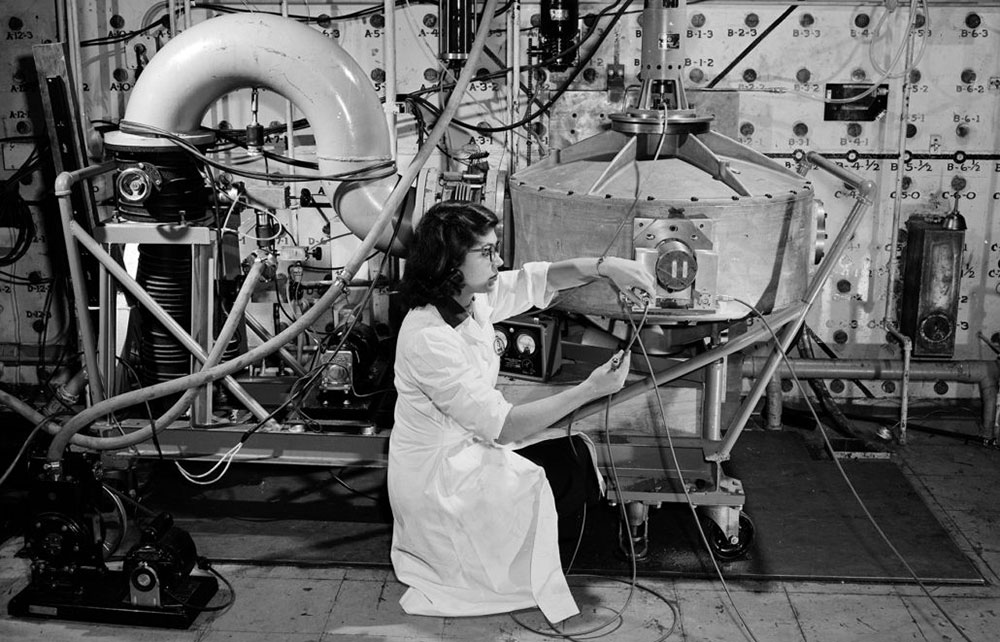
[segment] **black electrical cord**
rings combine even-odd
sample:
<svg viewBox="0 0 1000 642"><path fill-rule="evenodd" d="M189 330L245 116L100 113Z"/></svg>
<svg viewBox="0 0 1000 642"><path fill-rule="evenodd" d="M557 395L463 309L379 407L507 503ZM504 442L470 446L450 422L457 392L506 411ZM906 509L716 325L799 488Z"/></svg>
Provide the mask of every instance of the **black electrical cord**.
<svg viewBox="0 0 1000 642"><path fill-rule="evenodd" d="M214 575L223 582L230 594L228 600L223 604L216 606L200 606L189 603L164 588L164 593L169 597L177 604L187 609L199 612L216 612L225 610L232 606L236 600L236 592L230 581L213 568L211 562L206 558L200 556L197 560L198 569L205 570Z"/></svg>
<svg viewBox="0 0 1000 642"><path fill-rule="evenodd" d="M159 439L158 432L156 429L154 414L148 400L144 400L145 407L152 434L151 438L158 454L158 458L161 462L165 460ZM117 355L116 360L127 369L133 378L137 389L142 388L142 381L135 369L128 361Z"/></svg>
<svg viewBox="0 0 1000 642"><path fill-rule="evenodd" d="M50 317L54 286L49 286L47 290L42 310L43 327L39 335L37 346L39 362L36 366L36 377L40 382L42 378L41 373L43 372L46 360L45 353L46 342Z"/></svg>
<svg viewBox="0 0 1000 642"><path fill-rule="evenodd" d="M595 44L566 77L545 104L533 113L529 113L516 122L497 127L479 126L456 119L451 120L452 124L464 129L481 133L494 133L507 132L522 127L547 112L565 93L587 65L613 30L613 28L621 18L625 9L631 5L634 0L624 0L611 22L598 38ZM433 113L438 109L423 98L417 98Z"/></svg>
<svg viewBox="0 0 1000 642"><path fill-rule="evenodd" d="M858 440L859 436L850 421L838 408L824 380L820 379L810 379L809 384L823 408L832 419L834 429L846 437ZM803 358L814 359L815 355L806 335L800 334L797 345L800 354Z"/></svg>
<svg viewBox="0 0 1000 642"><path fill-rule="evenodd" d="M19 181L41 165L42 159L39 147L36 145L20 167L9 177L5 179L0 190L0 226L16 229L16 235L10 248L5 255L0 256L0 267L7 267L17 262L26 255L37 233L30 207L20 193ZM4 274L11 280L18 280L16 276Z"/></svg>
<svg viewBox="0 0 1000 642"><path fill-rule="evenodd" d="M396 161L389 160L376 163L343 173L324 175L303 175L249 171L240 169L211 159L180 135L149 125L125 121L121 122L130 129L162 137L175 143L205 164L229 173L266 182L277 182L281 181L296 182L306 182L319 180L336 181L366 181L395 175L396 169Z"/></svg>
<svg viewBox="0 0 1000 642"><path fill-rule="evenodd" d="M531 65L521 66L522 73L544 68L559 61L584 45L598 28L599 20L612 12L622 0L616 0L596 14L591 25L581 38L577 42L545 59ZM454 83L435 85L411 92L407 96L417 96L449 90L453 87ZM476 76L475 80L480 81L501 78L507 75L512 69L505 68L497 71ZM613 22L606 27L604 35L585 62L578 66L581 71L599 47L603 40L624 13L616 15Z"/></svg>
<svg viewBox="0 0 1000 642"><path fill-rule="evenodd" d="M383 4L373 4L372 6L347 14L327 16L311 16L299 14L288 14L288 17L306 23L334 22L361 18L382 13ZM259 11L254 9L233 7L207 2L192 3L192 8L217 11L221 13L260 13L274 15L284 15L279 12L267 11ZM434 0L412 0L408 3L404 0L397 0L395 6L400 7L410 4L423 4L438 5Z"/></svg>
<svg viewBox="0 0 1000 642"><path fill-rule="evenodd" d="M751 52L798 7L797 3L786 8L784 12L774 21L742 51L718 74L707 84L706 89L712 89L738 64Z"/></svg>
<svg viewBox="0 0 1000 642"><path fill-rule="evenodd" d="M214 129L216 136L231 143L232 147L224 148L212 148L213 153L228 151L234 147L247 149L246 134L242 132L238 133L234 130L220 129ZM286 165L314 170L320 169L318 163L289 157L265 150L261 150L261 155L268 159L280 162ZM285 124L268 127L265 131L265 135L285 130ZM308 126L308 120L300 119L293 122L293 130Z"/></svg>
<svg viewBox="0 0 1000 642"><path fill-rule="evenodd" d="M0 488L6 482L15 469L20 459L24 456L33 440L38 436L45 424L59 413L51 413L33 426L27 437L4 473L0 477Z"/></svg>
<svg viewBox="0 0 1000 642"><path fill-rule="evenodd" d="M820 433L828 453L855 500L869 522L892 552L895 557L904 567L913 579L942 615L963 639L969 642L973 642L962 628L942 606L891 541L869 510L843 468L818 414L807 396L803 394L804 399ZM781 357L799 388L804 392L804 388L801 381L796 374L793 366L781 348L781 342L775 332L762 313L753 305L733 296L733 301L741 304L762 321L775 343Z"/></svg>
<svg viewBox="0 0 1000 642"><path fill-rule="evenodd" d="M237 447L245 443L249 438L283 410L291 406L290 412L301 412L301 404L312 387L320 378L325 368L325 364L319 364L297 380L293 385L288 397L265 417L261 419L252 427L244 432L240 438ZM334 350L336 352L342 349L356 324L360 321L361 314L354 316ZM390 248L395 241L402 226L403 214L401 210L394 222L392 234L389 241ZM374 292L378 277L377 275L371 282L358 308L363 308ZM329 333L317 348L314 360L327 344L334 333ZM389 255L385 254L379 268L379 276L383 272L389 260Z"/></svg>
<svg viewBox="0 0 1000 642"><path fill-rule="evenodd" d="M803 324L803 331L813 343L815 343L828 357L835 360L840 358L811 328L808 324ZM860 380L852 379L851 381L868 399L874 399L875 396L868 387L863 384Z"/></svg>
<svg viewBox="0 0 1000 642"><path fill-rule="evenodd" d="M118 35L92 39L79 42L80 47L90 47L121 43L125 42L159 27L169 28L170 22L169 17L165 15L164 16L145 27Z"/></svg>
<svg viewBox="0 0 1000 642"><path fill-rule="evenodd" d="M759 642L757 638L738 607L725 579L723 574L698 515L695 504L688 490L687 484L684 480L674 444L668 425L663 403L658 386L652 387L656 399L659 416L662 422L673 465L678 474L678 480L685 497L686 504L690 510L703 545L708 552L714 570L740 624L742 633L753 642ZM638 328L633 321L630 307L622 303L621 307L632 328L633 333L636 338L647 367L649 373L654 373L654 369Z"/></svg>
<svg viewBox="0 0 1000 642"><path fill-rule="evenodd" d="M16 230L16 236L8 252L0 258L0 266L6 267L16 263L27 254L36 235L36 229L30 209L16 188L4 190L0 202L0 226L10 227Z"/></svg>

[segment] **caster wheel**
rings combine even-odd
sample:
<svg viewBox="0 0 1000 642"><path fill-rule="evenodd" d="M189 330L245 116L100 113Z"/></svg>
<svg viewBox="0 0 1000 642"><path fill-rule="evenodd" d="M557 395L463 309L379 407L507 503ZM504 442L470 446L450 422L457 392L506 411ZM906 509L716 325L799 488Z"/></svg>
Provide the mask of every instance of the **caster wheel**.
<svg viewBox="0 0 1000 642"><path fill-rule="evenodd" d="M735 543L730 540L716 522L709 518L703 518L702 523L709 545L714 556L719 560L728 561L739 559L745 556L754 539L755 529L753 522L746 513L740 511L738 535Z"/></svg>

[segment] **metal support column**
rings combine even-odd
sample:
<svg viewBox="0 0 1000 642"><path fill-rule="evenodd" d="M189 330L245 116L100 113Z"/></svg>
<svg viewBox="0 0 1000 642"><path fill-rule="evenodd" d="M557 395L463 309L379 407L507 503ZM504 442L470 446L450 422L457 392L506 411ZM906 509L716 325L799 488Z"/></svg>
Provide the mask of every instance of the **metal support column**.
<svg viewBox="0 0 1000 642"><path fill-rule="evenodd" d="M207 353L211 352L214 327L214 302L213 298L214 268L214 258L215 244L210 245L192 245L192 278L191 333L193 338L203 349ZM208 383L202 387L192 403L191 412L191 422L196 425L208 425L212 418L212 383ZM196 361L192 356L192 372Z"/></svg>
<svg viewBox="0 0 1000 642"><path fill-rule="evenodd" d="M726 362L724 358L713 362L705 368L705 377L703 407L703 438L708 441L720 441L722 436L721 421L722 402L725 396L725 366Z"/></svg>

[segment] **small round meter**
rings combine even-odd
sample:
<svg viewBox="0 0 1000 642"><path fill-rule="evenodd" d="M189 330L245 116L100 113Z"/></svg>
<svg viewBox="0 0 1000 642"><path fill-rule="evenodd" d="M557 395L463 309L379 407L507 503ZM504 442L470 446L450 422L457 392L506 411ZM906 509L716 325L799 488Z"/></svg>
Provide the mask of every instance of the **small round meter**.
<svg viewBox="0 0 1000 642"><path fill-rule="evenodd" d="M535 339L530 335L525 333L521 333L516 336L515 343L517 349L520 354L534 354L537 348Z"/></svg>
<svg viewBox="0 0 1000 642"><path fill-rule="evenodd" d="M495 354L502 355L506 352L508 345L508 339L505 332L502 330L495 330L494 348Z"/></svg>

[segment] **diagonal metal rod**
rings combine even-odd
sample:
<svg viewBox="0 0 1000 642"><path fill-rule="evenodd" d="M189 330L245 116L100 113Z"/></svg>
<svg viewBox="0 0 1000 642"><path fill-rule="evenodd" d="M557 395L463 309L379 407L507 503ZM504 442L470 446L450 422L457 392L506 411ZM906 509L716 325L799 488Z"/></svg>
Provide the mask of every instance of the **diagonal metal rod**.
<svg viewBox="0 0 1000 642"><path fill-rule="evenodd" d="M57 178L55 186L55 194L58 200L64 240L67 256L76 317L78 338L83 349L92 404L104 400L105 394L98 362L98 356L95 336L91 320L81 256L79 249L75 243L71 231L74 215L71 199L73 186L80 181L89 179L112 170L116 166L112 161L69 172L61 172Z"/></svg>
<svg viewBox="0 0 1000 642"><path fill-rule="evenodd" d="M809 152L806 159L808 163L820 167L848 185L856 191L856 200L829 253L825 256L802 301L804 305L800 314L779 333L778 345L770 355L764 368L736 415L730 423L724 439L715 451L706 455L708 461L728 461L732 449L745 427L754 408L764 393L768 383L774 375L784 355L802 326L809 311L854 234L864 214L871 205L876 186L872 181L863 181L856 175L815 153Z"/></svg>
<svg viewBox="0 0 1000 642"><path fill-rule="evenodd" d="M613 406L637 397L665 384L710 365L714 362L741 351L757 343L770 337L765 327L749 331L723 345L658 371L654 374L630 385L611 396L609 403ZM571 420L576 421L605 410L608 400L603 398L584 405L574 413L553 424L553 427L565 427ZM770 327L780 327L792 321L801 313L802 303L772 313L767 320Z"/></svg>
<svg viewBox="0 0 1000 642"><path fill-rule="evenodd" d="M69 223L72 236L97 259L119 283L135 297L137 301L149 310L154 316L199 362L204 363L208 356L203 347L194 340L192 336L149 295L114 258L75 221ZM222 382L234 397L242 403L259 420L264 420L270 417L269 413L230 375L223 378Z"/></svg>
<svg viewBox="0 0 1000 642"><path fill-rule="evenodd" d="M268 341L273 337L261 323L251 314L247 312L244 315L247 326L257 337L264 341ZM284 348L280 348L277 352L279 356L292 370L299 377L305 376L309 373L294 356Z"/></svg>

